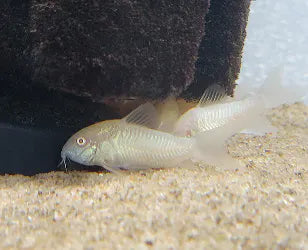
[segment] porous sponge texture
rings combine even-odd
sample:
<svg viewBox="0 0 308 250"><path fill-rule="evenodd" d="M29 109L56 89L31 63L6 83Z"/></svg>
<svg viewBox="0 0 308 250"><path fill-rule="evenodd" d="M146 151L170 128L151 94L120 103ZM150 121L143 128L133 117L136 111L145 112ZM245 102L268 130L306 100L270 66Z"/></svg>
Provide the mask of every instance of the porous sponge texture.
<svg viewBox="0 0 308 250"><path fill-rule="evenodd" d="M187 90L182 96L197 99L208 85L215 83L224 84L231 96L240 69L242 48L244 43L246 25L250 2L246 0L212 0L210 5L209 0L179 1L171 0L147 1L85 1L36 0L30 1L13 1L8 0L0 2L0 19L1 23L0 44L0 76L7 78L16 85L22 87L32 85L51 88L81 96L86 96L95 101L101 101L110 97L138 97L152 99L162 99L171 95L177 96Z"/></svg>
<svg viewBox="0 0 308 250"><path fill-rule="evenodd" d="M235 84L240 72L243 46L246 36L246 28L250 7L250 1L246 0L236 0L232 1L224 0L212 0L211 3L208 14L206 15L205 34L200 45L198 58L196 62L196 69L193 83L189 87L182 95L185 99L198 99L206 88L214 83L225 86L225 87L229 95L233 95Z"/></svg>
<svg viewBox="0 0 308 250"><path fill-rule="evenodd" d="M84 0L78 1L63 1L59 0L43 1L33 0L31 8L31 27L32 47L31 54L33 70L33 79L36 83L84 96L89 96L96 101L106 96L145 97L155 99L179 94L192 82L199 45L204 32L205 15L209 4L209 0L197 0L191 1L179 0L141 1L123 0L93 1Z"/></svg>

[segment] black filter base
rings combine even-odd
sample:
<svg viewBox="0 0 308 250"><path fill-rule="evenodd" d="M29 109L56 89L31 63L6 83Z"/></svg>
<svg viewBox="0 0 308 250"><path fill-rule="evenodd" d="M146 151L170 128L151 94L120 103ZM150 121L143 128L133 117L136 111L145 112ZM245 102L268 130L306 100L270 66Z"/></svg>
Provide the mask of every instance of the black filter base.
<svg viewBox="0 0 308 250"><path fill-rule="evenodd" d="M62 146L72 133L72 131L58 129L52 130L51 129L45 130L18 127L14 127L8 124L0 124L0 136L2 143L0 143L1 160L0 167L0 174L16 174L31 175L58 170L60 170L60 165L58 168L61 159L60 154Z"/></svg>
<svg viewBox="0 0 308 250"><path fill-rule="evenodd" d="M118 116L114 111L102 104L95 103L88 99L65 94L54 91L34 87L30 88L22 88L22 80L11 83L0 79L0 174L16 174L31 175L58 170L65 170L63 165L58 166L61 160L60 154L63 146L68 138L80 129L99 121L118 118ZM69 169L84 169L84 167L73 164L68 164Z"/></svg>

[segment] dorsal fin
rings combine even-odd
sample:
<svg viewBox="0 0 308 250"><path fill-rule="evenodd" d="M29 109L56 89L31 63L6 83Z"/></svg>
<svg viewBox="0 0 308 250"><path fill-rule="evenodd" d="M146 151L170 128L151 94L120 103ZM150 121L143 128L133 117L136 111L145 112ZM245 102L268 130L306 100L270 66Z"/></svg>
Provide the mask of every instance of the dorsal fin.
<svg viewBox="0 0 308 250"><path fill-rule="evenodd" d="M127 123L143 126L154 129L158 127L158 116L157 112L155 108L151 103L147 102L147 103L141 105L135 109L125 117L121 120Z"/></svg>
<svg viewBox="0 0 308 250"><path fill-rule="evenodd" d="M221 101L225 96L226 98L226 93L225 89L221 86L217 84L213 84L206 89L203 94L199 101L198 106L200 107L211 104Z"/></svg>

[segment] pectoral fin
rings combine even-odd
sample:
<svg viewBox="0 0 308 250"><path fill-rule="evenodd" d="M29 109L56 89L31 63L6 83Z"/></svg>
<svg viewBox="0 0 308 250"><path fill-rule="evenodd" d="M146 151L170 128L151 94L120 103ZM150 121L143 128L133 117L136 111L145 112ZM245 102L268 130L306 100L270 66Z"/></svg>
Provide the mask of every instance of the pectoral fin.
<svg viewBox="0 0 308 250"><path fill-rule="evenodd" d="M112 173L119 175L123 172L122 171L120 168L116 167L112 167L107 165L108 164L103 163L101 164L100 165L100 166Z"/></svg>

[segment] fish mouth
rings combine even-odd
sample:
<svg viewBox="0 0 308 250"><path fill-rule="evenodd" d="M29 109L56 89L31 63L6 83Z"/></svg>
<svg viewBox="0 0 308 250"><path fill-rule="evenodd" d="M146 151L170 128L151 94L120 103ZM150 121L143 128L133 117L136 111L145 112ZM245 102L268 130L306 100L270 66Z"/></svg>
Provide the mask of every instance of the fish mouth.
<svg viewBox="0 0 308 250"><path fill-rule="evenodd" d="M66 145L65 144L61 152L61 159L62 159L60 163L58 164L57 168L62 165L64 164L65 171L67 172L67 163L66 163L68 159L70 161L71 160L68 155L67 152L64 151L67 151L65 148Z"/></svg>
<svg viewBox="0 0 308 250"><path fill-rule="evenodd" d="M70 163L71 161L82 165L89 166L93 165L95 157L97 151L97 147L96 146L92 147L94 149L92 154L87 155L83 156L84 154L88 149L89 148L85 148L80 152L76 156L74 153L73 155L71 151L65 148L65 146L64 146L61 152L61 156L62 160L61 161L58 165L57 167L64 165L66 172L67 170L67 159Z"/></svg>

